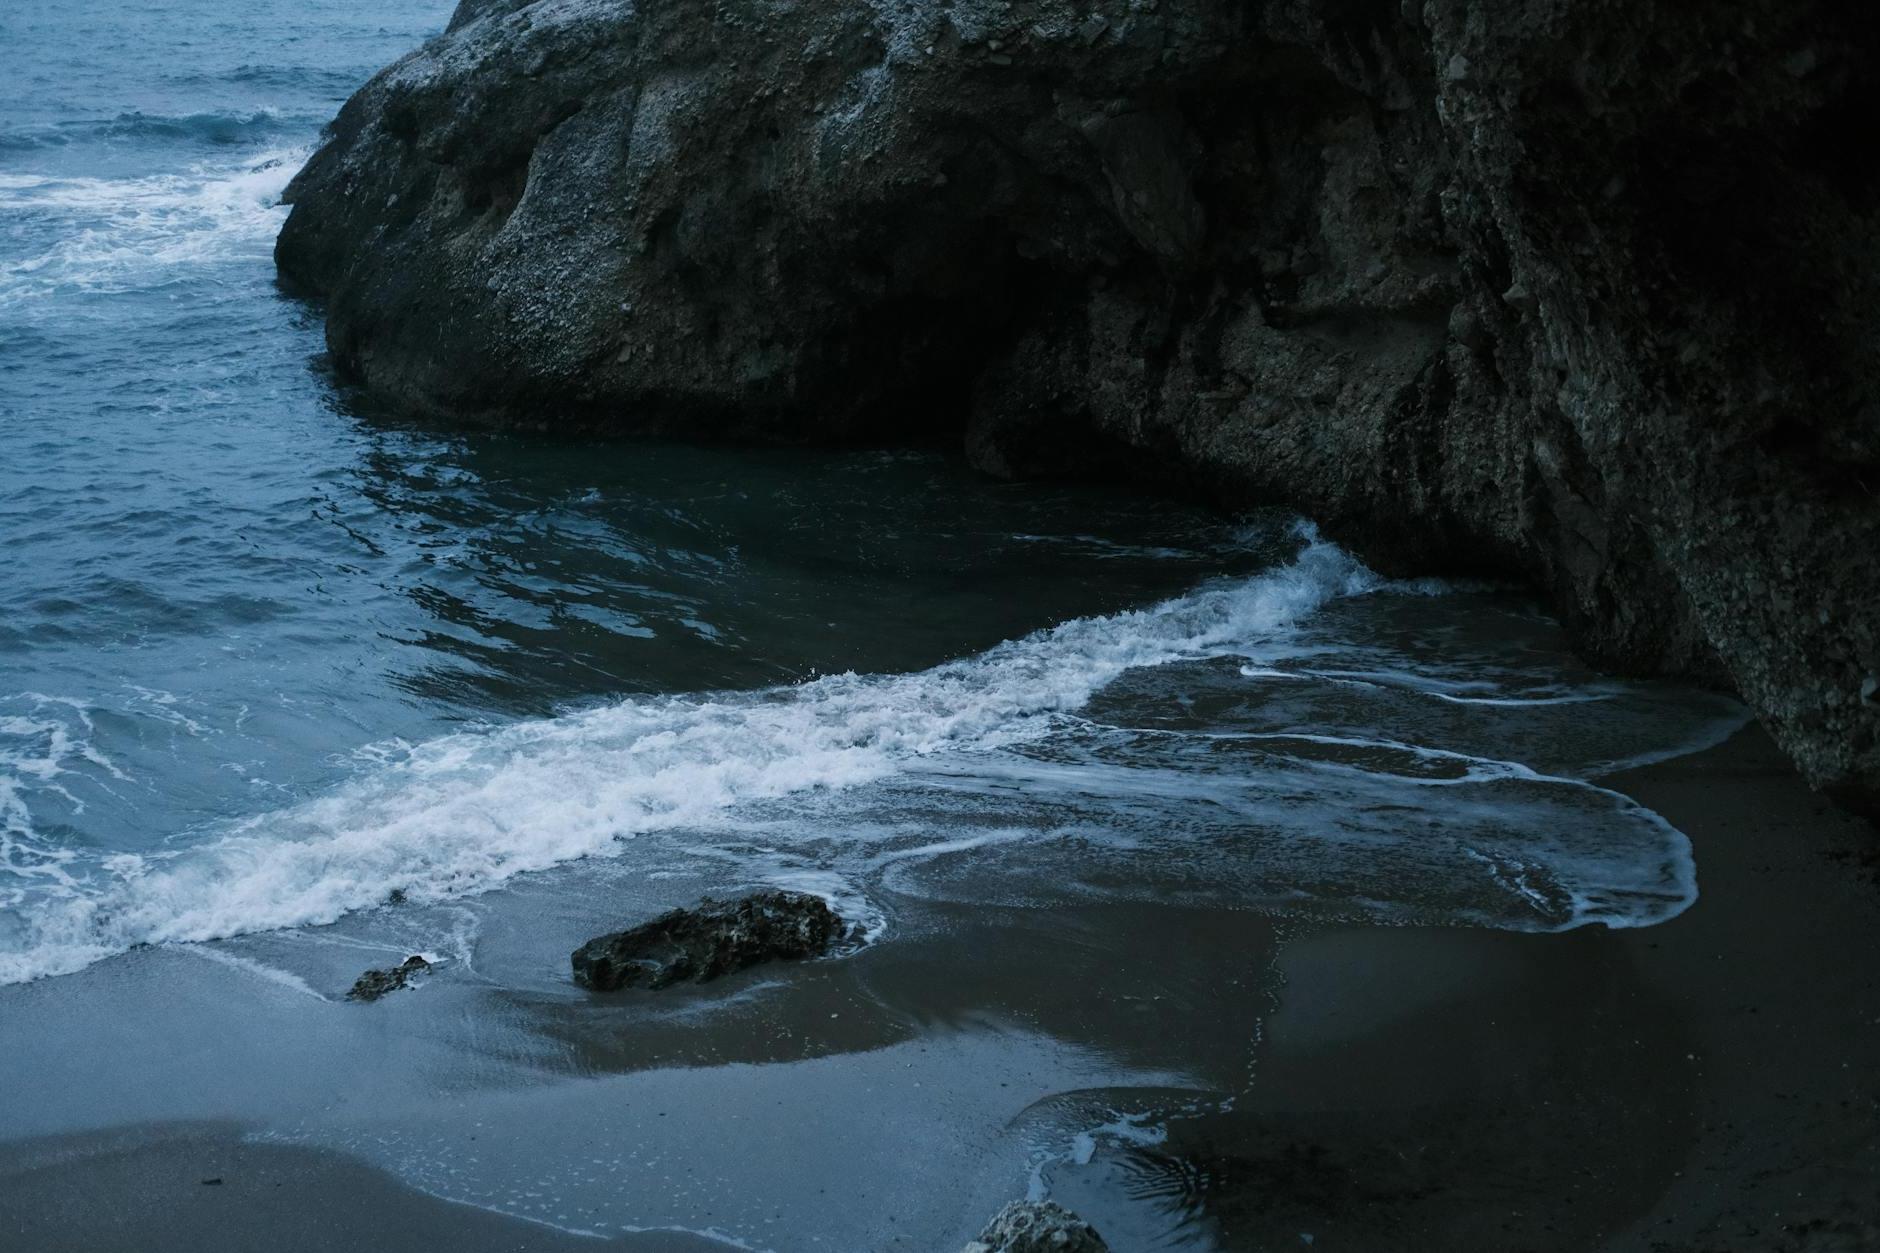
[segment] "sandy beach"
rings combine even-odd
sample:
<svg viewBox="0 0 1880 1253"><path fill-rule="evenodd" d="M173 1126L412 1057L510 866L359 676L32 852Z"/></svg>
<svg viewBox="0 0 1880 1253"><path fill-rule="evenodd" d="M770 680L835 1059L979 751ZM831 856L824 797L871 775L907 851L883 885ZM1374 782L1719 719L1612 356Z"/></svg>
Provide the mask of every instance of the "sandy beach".
<svg viewBox="0 0 1880 1253"><path fill-rule="evenodd" d="M14 1065L0 1168L0 1235L23 1249L628 1248L956 1249L1003 1200L1042 1190L1091 1219L1117 1249L1832 1250L1876 1248L1875 1185L1880 1179L1880 887L1858 863L1872 832L1811 796L1753 728L1720 747L1607 780L1680 825L1694 844L1702 894L1690 911L1658 927L1542 935L1470 929L1311 924L1243 912L1148 905L993 909L893 900L894 937L851 959L766 968L705 988L589 999L552 959L604 906L537 893L530 937L485 937L478 981L441 972L417 993L362 1007L309 980L308 995L225 963L148 949L71 978L0 990L0 1045Z"/></svg>

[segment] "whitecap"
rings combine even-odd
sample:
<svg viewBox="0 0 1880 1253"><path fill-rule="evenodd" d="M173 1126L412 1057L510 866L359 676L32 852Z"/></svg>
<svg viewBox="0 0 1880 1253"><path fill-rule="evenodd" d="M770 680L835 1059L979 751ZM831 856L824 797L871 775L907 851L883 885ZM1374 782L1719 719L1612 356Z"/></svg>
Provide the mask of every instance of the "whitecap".
<svg viewBox="0 0 1880 1253"><path fill-rule="evenodd" d="M192 267L230 260L267 260L285 215L280 196L312 149L298 146L261 153L234 166L202 163L184 172L124 178L83 177L28 173L0 173L0 218L13 220L15 237L41 243L38 248L0 265L0 309L54 294L112 294L161 286Z"/></svg>

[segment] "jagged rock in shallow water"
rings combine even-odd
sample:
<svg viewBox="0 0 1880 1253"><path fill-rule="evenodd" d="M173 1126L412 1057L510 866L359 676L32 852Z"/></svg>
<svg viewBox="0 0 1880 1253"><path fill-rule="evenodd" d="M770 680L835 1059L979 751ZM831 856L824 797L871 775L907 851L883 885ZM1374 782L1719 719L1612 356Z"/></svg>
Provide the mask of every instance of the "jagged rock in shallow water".
<svg viewBox="0 0 1880 1253"><path fill-rule="evenodd" d="M325 297L334 360L375 391L416 408L544 425L894 441L954 439L994 473L1145 476L1232 504L1290 501L1384 569L1517 576L1546 590L1589 655L1614 667L1725 679L1740 690L1814 783L1880 806L1880 188L1867 139L1880 106L1880 8L1813 0L1617 5L1598 0L1363 2L1340 0L1009 0L701 5L674 0L470 0L444 34L376 77L342 109L329 140L294 181L277 257L286 276Z"/></svg>
<svg viewBox="0 0 1880 1253"><path fill-rule="evenodd" d="M359 977L347 995L347 999L366 1002L374 1001L394 991L406 988L413 976L429 970L432 964L422 956L412 955L398 966L390 969L369 970Z"/></svg>
<svg viewBox="0 0 1880 1253"><path fill-rule="evenodd" d="M1107 1253L1108 1246L1091 1226L1066 1209L1050 1201L1020 1201L1009 1203L962 1253Z"/></svg>
<svg viewBox="0 0 1880 1253"><path fill-rule="evenodd" d="M849 934L843 920L821 899L804 893L761 891L729 903L705 898L696 909L675 909L635 928L591 939L571 955L574 982L599 992L629 987L656 989L680 982L703 983L766 961L811 958L828 952Z"/></svg>

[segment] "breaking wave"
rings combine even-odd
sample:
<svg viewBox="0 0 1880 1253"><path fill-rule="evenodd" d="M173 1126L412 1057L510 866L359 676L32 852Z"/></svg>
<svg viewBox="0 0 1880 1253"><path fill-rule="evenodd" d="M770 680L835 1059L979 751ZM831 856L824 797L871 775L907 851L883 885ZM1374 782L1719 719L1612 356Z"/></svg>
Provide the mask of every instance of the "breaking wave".
<svg viewBox="0 0 1880 1253"><path fill-rule="evenodd" d="M1573 717L1604 742L1618 742L1623 709L1592 713L1549 695L1485 707L1450 701L1446 678L1419 687L1407 671L1392 673L1391 699L1423 699L1436 720L1422 723L1427 742L1402 743L1364 724L1378 710L1340 704L1348 673L1318 688L1325 703L1299 705L1295 694L1325 652L1309 621L1328 605L1373 593L1432 591L1385 581L1307 531L1293 561L1128 613L1073 620L917 674L845 675L749 693L633 699L575 713L411 744L374 745L365 775L316 799L203 834L191 847L146 856L120 854L80 876L66 866L39 877L12 930L0 926L0 983L69 972L142 943L204 940L331 921L382 902L395 888L416 905L478 894L518 875L620 849L623 840L658 832L709 843L721 834L818 845L831 884L880 880L913 895L1012 900L1129 895L1145 883L1156 897L1549 930L1597 922L1639 926L1675 915L1696 898L1688 842L1655 813L1570 773L1548 773L1469 746L1454 718ZM1158 725L1160 705L1219 701L1192 725ZM1594 686L1594 711L1616 693Z"/></svg>
<svg viewBox="0 0 1880 1253"><path fill-rule="evenodd" d="M623 836L705 822L739 803L844 789L883 778L910 761L954 753L980 753L1043 738L1054 715L1082 707L1095 691L1130 669L1225 654L1284 630L1332 598L1372 591L1380 581L1339 549L1315 540L1290 564L1249 579L1217 584L1150 608L1071 622L925 672L895 676L832 675L803 684L747 694L630 700L595 710L391 749L392 760L368 777L304 805L247 820L208 843L173 854L123 856L97 881L46 885L14 936L0 935L0 983L66 972L141 943L205 940L257 930L328 922L400 889L419 902L485 890L516 875L608 851Z"/></svg>
<svg viewBox="0 0 1880 1253"><path fill-rule="evenodd" d="M204 163L183 172L124 178L0 173L0 215L13 220L17 235L42 242L0 265L0 309L49 295L111 294L169 284L192 265L248 258L265 261L286 214L279 197L311 150L304 147L264 151L234 166Z"/></svg>

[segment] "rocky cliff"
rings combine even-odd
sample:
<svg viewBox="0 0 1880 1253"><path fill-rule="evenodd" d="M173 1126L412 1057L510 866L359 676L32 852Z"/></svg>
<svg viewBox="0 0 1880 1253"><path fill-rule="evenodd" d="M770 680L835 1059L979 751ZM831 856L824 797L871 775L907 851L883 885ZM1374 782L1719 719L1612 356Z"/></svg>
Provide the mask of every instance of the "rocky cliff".
<svg viewBox="0 0 1880 1253"><path fill-rule="evenodd" d="M446 33L377 76L340 113L328 141L294 182L277 260L290 281L325 298L334 359L371 388L416 409L533 423L875 441L957 439L993 473L1147 476L1230 503L1291 501L1385 568L1515 575L1546 589L1591 656L1620 669L1715 676L1740 690L1815 783L1869 809L1880 803L1880 170L1870 150L1880 103L1880 20L1871 6L1795 0L927 0L643 0L465 0Z"/></svg>

